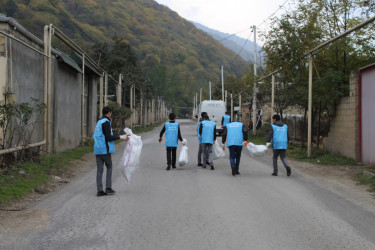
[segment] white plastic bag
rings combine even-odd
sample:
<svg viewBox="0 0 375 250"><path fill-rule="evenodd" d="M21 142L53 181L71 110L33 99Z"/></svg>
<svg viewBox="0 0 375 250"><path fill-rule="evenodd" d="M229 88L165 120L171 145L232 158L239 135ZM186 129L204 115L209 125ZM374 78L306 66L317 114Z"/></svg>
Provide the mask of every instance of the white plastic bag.
<svg viewBox="0 0 375 250"><path fill-rule="evenodd" d="M225 157L225 152L222 147L219 143L217 139L216 139L213 145L213 150L212 148L213 154L213 158L214 160L217 159Z"/></svg>
<svg viewBox="0 0 375 250"><path fill-rule="evenodd" d="M180 151L179 160L179 165L182 166L186 165L188 162L188 148L186 144L188 142L184 139L183 140L185 143L185 145L182 146Z"/></svg>
<svg viewBox="0 0 375 250"><path fill-rule="evenodd" d="M133 134L131 129L127 128L124 129L124 130L126 134L130 135L128 140L125 146L124 154L123 154L121 162L122 165L121 170L122 175L124 176L127 181L130 181L132 177L139 165L142 148L143 144L140 136Z"/></svg>
<svg viewBox="0 0 375 250"><path fill-rule="evenodd" d="M247 148L249 151L251 156L264 156L267 150L267 146L263 145L254 145L253 143L249 142L247 146Z"/></svg>

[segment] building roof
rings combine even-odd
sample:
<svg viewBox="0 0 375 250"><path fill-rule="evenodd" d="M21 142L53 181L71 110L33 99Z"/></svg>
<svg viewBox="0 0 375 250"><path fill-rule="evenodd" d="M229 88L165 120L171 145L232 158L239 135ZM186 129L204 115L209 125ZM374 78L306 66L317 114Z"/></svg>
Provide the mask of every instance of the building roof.
<svg viewBox="0 0 375 250"><path fill-rule="evenodd" d="M72 68L76 70L81 73L82 73L82 70L76 62L71 58L62 52L58 50L57 49L58 54L57 55L57 60L66 64Z"/></svg>

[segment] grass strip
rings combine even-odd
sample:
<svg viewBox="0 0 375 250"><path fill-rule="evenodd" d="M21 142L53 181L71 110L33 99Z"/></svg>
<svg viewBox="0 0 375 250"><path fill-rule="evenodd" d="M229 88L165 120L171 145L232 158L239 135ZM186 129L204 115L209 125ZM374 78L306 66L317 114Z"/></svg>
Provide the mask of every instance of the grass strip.
<svg viewBox="0 0 375 250"><path fill-rule="evenodd" d="M42 156L39 162L22 162L16 163L6 168L0 169L0 205L5 205L10 202L14 201L21 198L32 190L37 188L46 183L50 180L51 176L65 174L67 169L63 167L71 162L71 161L81 159L82 156L87 153L92 152L93 148L92 146L84 146L82 147L78 147L64 152L47 155Z"/></svg>
<svg viewBox="0 0 375 250"><path fill-rule="evenodd" d="M367 172L363 171L355 176L355 180L356 180L358 185L366 185L369 187L368 191L371 192L375 192L375 176L367 174L365 173ZM367 170L365 171L375 174L375 166L374 166Z"/></svg>
<svg viewBox="0 0 375 250"><path fill-rule="evenodd" d="M312 153L311 158L307 158L307 148L295 143L291 143L288 145L287 156L291 157L299 161L308 162L313 162L318 164L327 165L362 165L361 163L351 158L343 156L338 153L333 153L325 150L321 150L316 148L312 148ZM265 137L270 127L268 126L262 126L259 130L258 128L256 135L253 135L250 131L249 134L248 140L256 145L265 145L266 143Z"/></svg>

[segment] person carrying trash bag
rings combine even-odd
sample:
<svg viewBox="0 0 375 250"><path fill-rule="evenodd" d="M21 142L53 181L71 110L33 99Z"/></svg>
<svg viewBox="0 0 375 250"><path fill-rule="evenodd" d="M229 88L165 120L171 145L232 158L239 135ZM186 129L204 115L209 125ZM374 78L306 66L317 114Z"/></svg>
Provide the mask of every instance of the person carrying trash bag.
<svg viewBox="0 0 375 250"><path fill-rule="evenodd" d="M278 166L277 164L278 156L280 156L282 162L287 172L287 176L291 176L291 169L286 158L286 152L288 145L289 139L288 126L284 124L284 123L280 121L280 115L276 114L272 116L272 122L271 127L269 131L266 136L266 146L269 147L272 140L273 156L273 166L274 170L273 171L272 176L278 176Z"/></svg>
<svg viewBox="0 0 375 250"><path fill-rule="evenodd" d="M197 132L199 145L198 154L198 162L197 166L203 166L202 161L202 145L201 138L199 136L199 129L200 125L203 120L203 116L208 114L206 113L208 112L202 112L201 115L201 117L198 123L197 128Z"/></svg>
<svg viewBox="0 0 375 250"><path fill-rule="evenodd" d="M230 117L229 112L225 112L225 114L222 118L221 124L223 129L224 128L227 126L227 123L228 125L231 121L231 115Z"/></svg>
<svg viewBox="0 0 375 250"><path fill-rule="evenodd" d="M243 145L247 146L247 142L248 136L246 127L240 122L231 122L225 127L222 136L223 149L225 150L225 146L224 146L227 139L227 147L229 148L230 154L230 162L232 173L233 176L238 175L240 174L239 169L241 154Z"/></svg>
<svg viewBox="0 0 375 250"><path fill-rule="evenodd" d="M111 154L115 152L115 146L114 141L120 139L127 141L129 139L128 135L123 135L113 134L110 120L112 113L111 107L104 107L102 111L103 117L98 121L93 135L94 139L94 154L96 155L97 171L96 183L97 185L97 196L103 196L109 194L115 194L115 192L112 188L112 163ZM102 177L103 173L103 167L104 163L107 169L106 176L106 192L103 191Z"/></svg>
<svg viewBox="0 0 375 250"><path fill-rule="evenodd" d="M176 168L176 153L178 144L178 140L180 140L184 146L185 144L181 136L180 127L178 123L174 121L176 117L174 113L170 113L169 116L170 121L165 123L164 127L163 128L160 133L159 140L159 144L162 140L163 135L165 132L166 136L165 143L167 159L167 166L166 170L169 171L172 165L172 168Z"/></svg>
<svg viewBox="0 0 375 250"><path fill-rule="evenodd" d="M213 144L216 139L216 126L215 122L209 120L209 118L207 114L203 116L203 120L200 125L199 127L199 131L198 136L202 143L203 159L202 168L206 168L207 162L208 162L211 167L211 170L214 170L213 160L212 149Z"/></svg>

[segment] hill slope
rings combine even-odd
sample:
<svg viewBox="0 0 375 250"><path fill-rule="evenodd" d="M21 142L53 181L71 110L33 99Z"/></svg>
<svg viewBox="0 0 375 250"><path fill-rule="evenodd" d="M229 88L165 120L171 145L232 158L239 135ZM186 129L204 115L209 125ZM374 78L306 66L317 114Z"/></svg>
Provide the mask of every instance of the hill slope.
<svg viewBox="0 0 375 250"><path fill-rule="evenodd" d="M226 47L231 50L235 53L242 57L243 59L252 63L254 62L254 42L245 39L238 36L225 33L209 28L199 23L191 21L199 29L207 33ZM259 61L264 61L260 58L263 56L261 52L262 47L257 44L258 60L258 65L260 64Z"/></svg>
<svg viewBox="0 0 375 250"><path fill-rule="evenodd" d="M42 38L43 26L52 23L67 34L84 49L89 50L93 44L100 42L113 43L113 38L120 38L133 46L137 53L145 75L150 75L151 69L159 63L166 66L168 80L183 88L182 96L188 98L201 87L207 85L208 80L214 81L220 79L220 65L224 65L226 75L231 74L239 76L247 72L250 67L247 63L221 44L170 9L151 0L21 0L0 0L0 11L14 18L29 30L38 36ZM161 81L154 87L158 89L167 88ZM204 94L208 91L205 87Z"/></svg>

